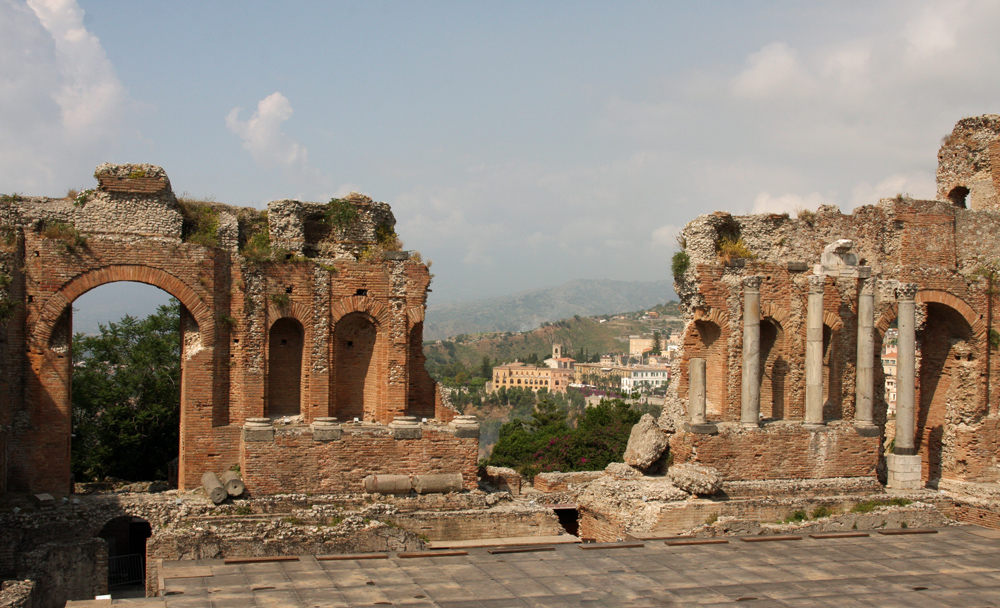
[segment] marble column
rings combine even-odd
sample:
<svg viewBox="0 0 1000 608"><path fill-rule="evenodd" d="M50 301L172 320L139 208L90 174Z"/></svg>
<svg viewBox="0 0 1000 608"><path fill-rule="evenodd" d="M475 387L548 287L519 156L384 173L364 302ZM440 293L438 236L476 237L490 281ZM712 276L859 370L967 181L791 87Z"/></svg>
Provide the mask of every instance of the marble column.
<svg viewBox="0 0 1000 608"><path fill-rule="evenodd" d="M822 275L811 275L809 279L809 287L807 303L806 355L805 360L806 382L805 408L804 425L823 425L823 295L826 277Z"/></svg>
<svg viewBox="0 0 1000 608"><path fill-rule="evenodd" d="M915 431L915 298L917 290L917 283L900 283L897 291L898 315L897 394L896 429L894 455L912 455L916 453L914 445Z"/></svg>
<svg viewBox="0 0 1000 608"><path fill-rule="evenodd" d="M706 360L703 358L691 358L689 364L689 420L692 425L702 425L707 422L706 411Z"/></svg>
<svg viewBox="0 0 1000 608"><path fill-rule="evenodd" d="M743 352L741 406L741 421L744 426L751 426L755 427L759 425L760 402L760 288L762 278L756 275L744 277Z"/></svg>
<svg viewBox="0 0 1000 608"><path fill-rule="evenodd" d="M859 284L857 352L857 365L855 399L855 426L859 431L864 430L870 431L875 428L873 419L874 379L874 358L875 354L874 333L874 278L861 278Z"/></svg>
<svg viewBox="0 0 1000 608"><path fill-rule="evenodd" d="M898 313L897 390L896 429L893 454L887 455L887 487L893 491L911 491L923 487L921 458L915 447L915 297L918 287L916 283L900 283L896 290Z"/></svg>

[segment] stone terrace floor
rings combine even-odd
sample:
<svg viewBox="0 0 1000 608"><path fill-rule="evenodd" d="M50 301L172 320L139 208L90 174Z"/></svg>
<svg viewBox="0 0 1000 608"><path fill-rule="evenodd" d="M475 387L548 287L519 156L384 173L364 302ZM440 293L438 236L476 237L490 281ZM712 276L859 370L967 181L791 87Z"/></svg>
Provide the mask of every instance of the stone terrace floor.
<svg viewBox="0 0 1000 608"><path fill-rule="evenodd" d="M403 606L477 607L650 606L866 606L914 608L1000 606L1000 532L971 526L955 526L924 534L884 535L872 530L867 537L818 539L805 535L784 541L750 542L731 536L726 544L670 545L661 540L632 543L584 545L572 544L535 546L531 552L499 553L511 547L469 548L466 555L423 557L389 554L379 559L326 559L307 556L295 561L231 564L218 560L164 563L165 597L136 600L115 600L115 604L175 608L198 607L336 607Z"/></svg>

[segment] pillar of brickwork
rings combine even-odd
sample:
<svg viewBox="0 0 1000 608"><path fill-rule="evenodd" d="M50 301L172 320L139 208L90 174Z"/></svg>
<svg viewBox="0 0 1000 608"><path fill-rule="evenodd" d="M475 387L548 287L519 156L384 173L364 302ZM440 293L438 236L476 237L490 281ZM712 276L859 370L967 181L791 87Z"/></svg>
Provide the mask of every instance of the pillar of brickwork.
<svg viewBox="0 0 1000 608"><path fill-rule="evenodd" d="M896 291L898 310L897 392L896 425L893 454L887 456L887 486L894 490L908 490L919 489L922 485L921 458L915 447L915 332L915 297L918 285L914 283L900 283Z"/></svg>
<svg viewBox="0 0 1000 608"><path fill-rule="evenodd" d="M855 412L855 427L861 432L875 429L873 418L874 378L874 279L870 278L864 278L860 280L859 290L858 315L857 360Z"/></svg>
<svg viewBox="0 0 1000 608"><path fill-rule="evenodd" d="M746 276L743 281L744 288L743 349L741 408L741 421L743 425L755 427L759 425L760 399L760 294L761 276Z"/></svg>
<svg viewBox="0 0 1000 608"><path fill-rule="evenodd" d="M825 275L814 275L809 277L809 287L807 305L806 355L805 361L806 381L805 412L804 425L823 425L823 294L825 282Z"/></svg>

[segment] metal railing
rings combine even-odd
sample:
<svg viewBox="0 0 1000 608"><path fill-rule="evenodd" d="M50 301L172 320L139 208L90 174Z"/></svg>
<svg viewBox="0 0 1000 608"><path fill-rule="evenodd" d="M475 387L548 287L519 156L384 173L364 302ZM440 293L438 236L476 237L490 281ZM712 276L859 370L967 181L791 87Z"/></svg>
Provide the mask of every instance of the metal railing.
<svg viewBox="0 0 1000 608"><path fill-rule="evenodd" d="M109 557L109 586L115 586L141 583L145 580L144 556L140 554L131 554L118 556Z"/></svg>

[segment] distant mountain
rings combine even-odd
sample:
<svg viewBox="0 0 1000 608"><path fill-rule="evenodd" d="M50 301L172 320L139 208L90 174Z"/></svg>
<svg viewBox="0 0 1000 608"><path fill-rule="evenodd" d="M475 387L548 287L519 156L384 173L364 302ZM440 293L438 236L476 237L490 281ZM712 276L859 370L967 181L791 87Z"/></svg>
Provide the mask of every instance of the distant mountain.
<svg viewBox="0 0 1000 608"><path fill-rule="evenodd" d="M455 303L428 306L423 336L427 340L444 339L458 335L485 332L527 331L536 328L543 322L569 318L575 315L586 316L617 313L645 309L675 298L671 281L633 282L609 280L589 280L577 279L555 287L538 289L499 297Z"/></svg>

